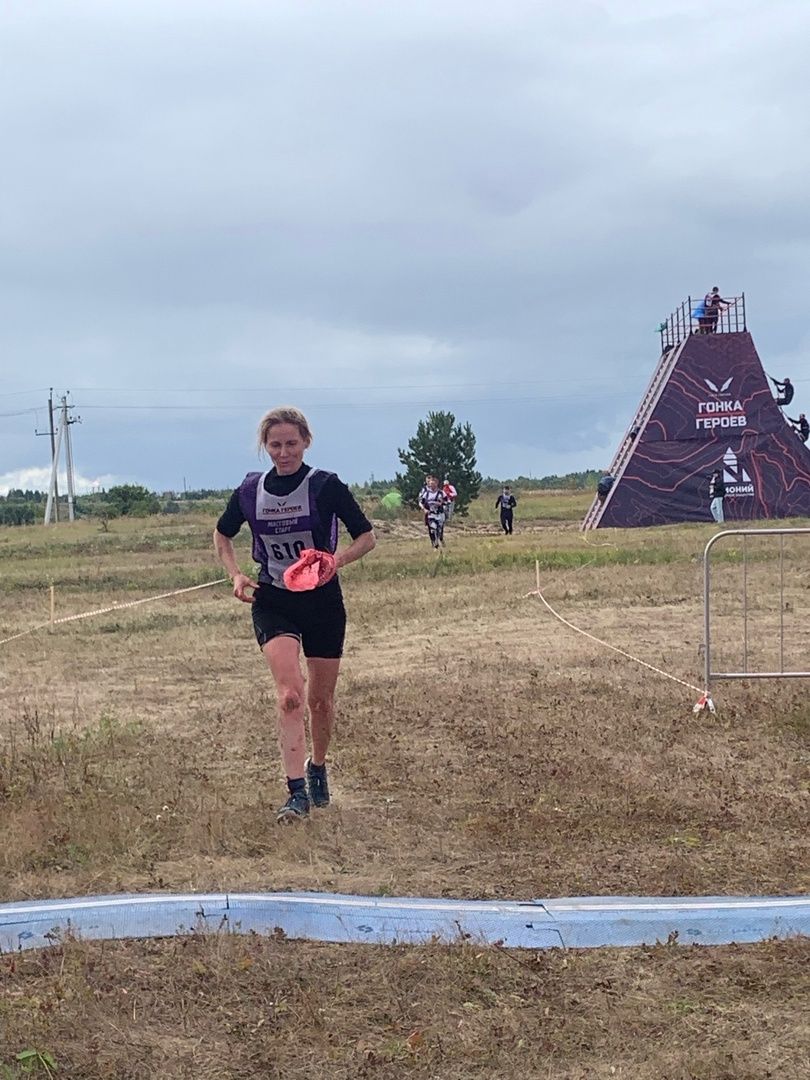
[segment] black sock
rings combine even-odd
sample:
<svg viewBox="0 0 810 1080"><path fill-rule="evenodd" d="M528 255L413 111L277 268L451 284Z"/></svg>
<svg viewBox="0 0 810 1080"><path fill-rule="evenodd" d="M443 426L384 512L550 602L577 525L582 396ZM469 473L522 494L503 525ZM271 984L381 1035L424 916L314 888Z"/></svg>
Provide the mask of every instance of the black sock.
<svg viewBox="0 0 810 1080"><path fill-rule="evenodd" d="M299 791L304 792L306 789L306 783L304 777L292 779L287 776L287 786L291 795Z"/></svg>
<svg viewBox="0 0 810 1080"><path fill-rule="evenodd" d="M321 765L316 765L310 758L309 765L309 771L319 777L324 776L326 771L326 767L325 763Z"/></svg>

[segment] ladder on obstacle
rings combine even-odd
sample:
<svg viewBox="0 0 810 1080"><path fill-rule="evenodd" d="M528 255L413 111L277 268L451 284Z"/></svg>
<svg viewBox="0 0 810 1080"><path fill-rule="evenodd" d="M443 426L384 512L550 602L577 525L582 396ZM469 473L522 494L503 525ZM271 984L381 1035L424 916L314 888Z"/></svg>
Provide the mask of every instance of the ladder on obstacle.
<svg viewBox="0 0 810 1080"><path fill-rule="evenodd" d="M612 461L609 472L615 480L603 502L596 495L587 514L582 523L581 530L586 531L597 527L606 507L614 493L632 455L635 444L641 437L646 426L655 409L688 339L686 336L678 344L665 348L632 422L626 432Z"/></svg>

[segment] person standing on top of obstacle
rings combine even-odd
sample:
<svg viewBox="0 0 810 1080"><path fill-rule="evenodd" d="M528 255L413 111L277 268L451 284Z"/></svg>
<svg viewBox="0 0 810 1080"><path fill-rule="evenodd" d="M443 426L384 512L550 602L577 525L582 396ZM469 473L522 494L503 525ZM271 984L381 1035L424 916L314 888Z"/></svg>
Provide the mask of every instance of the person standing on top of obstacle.
<svg viewBox="0 0 810 1080"><path fill-rule="evenodd" d="M800 413L799 418L795 420L789 417L786 417L793 427L796 433L803 443L807 442L810 435L810 425L804 413Z"/></svg>
<svg viewBox="0 0 810 1080"><path fill-rule="evenodd" d="M720 313L722 307L729 307L734 302L725 299L720 296L719 287L714 286L704 299L704 316L699 320L703 333L715 333Z"/></svg>
<svg viewBox="0 0 810 1080"><path fill-rule="evenodd" d="M433 547L437 549L444 544L445 505L446 501L444 493L439 486L438 478L431 474L426 479L426 486L420 494L419 506L424 512L429 537Z"/></svg>
<svg viewBox="0 0 810 1080"><path fill-rule="evenodd" d="M513 511L517 504L517 500L512 493L509 485L504 485L502 492L496 500L495 507L496 509L500 508L500 520L503 531L505 535L512 535L513 531Z"/></svg>
<svg viewBox="0 0 810 1080"><path fill-rule="evenodd" d="M781 382L771 377L771 380L778 391L779 395L775 400L776 404L781 407L790 404L794 396L795 391L791 380L787 377Z"/></svg>
<svg viewBox="0 0 810 1080"><path fill-rule="evenodd" d="M454 512L455 502L458 493L454 485L450 482L449 478L445 477L442 488L443 493L445 497L445 510L446 520L449 521L452 517Z"/></svg>
<svg viewBox="0 0 810 1080"><path fill-rule="evenodd" d="M724 523L724 500L726 489L722 470L717 468L711 476L709 486L710 511L715 522L720 523Z"/></svg>
<svg viewBox="0 0 810 1080"><path fill-rule="evenodd" d="M233 596L252 605L254 631L276 685L278 706L277 728L281 755L287 780L288 798L276 815L279 823L292 823L309 817L310 806L323 807L330 801L325 762L334 722L334 698L345 634L346 616L337 570L369 553L376 543L372 527L346 485L335 474L308 466L302 459L313 438L306 416L293 407L278 407L265 414L258 428L259 447L269 454L273 467L265 473L249 473L232 495L214 531L214 549L233 582ZM253 558L260 566L257 582L239 570L232 540L246 521L253 535ZM312 752L306 759L304 680L300 663L300 650L306 657ZM337 519L344 524L353 540L344 550L337 552ZM293 577L305 565L308 581Z"/></svg>

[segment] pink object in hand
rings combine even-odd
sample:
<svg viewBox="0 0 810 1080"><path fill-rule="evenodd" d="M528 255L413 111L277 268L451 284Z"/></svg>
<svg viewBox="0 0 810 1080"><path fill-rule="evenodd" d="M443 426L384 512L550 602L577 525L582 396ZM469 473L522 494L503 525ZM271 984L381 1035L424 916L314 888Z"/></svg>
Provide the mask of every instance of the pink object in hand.
<svg viewBox="0 0 810 1080"><path fill-rule="evenodd" d="M331 553L312 549L304 549L297 562L290 566L284 571L283 578L286 587L292 591L308 591L326 583L333 577L336 571L335 557Z"/></svg>

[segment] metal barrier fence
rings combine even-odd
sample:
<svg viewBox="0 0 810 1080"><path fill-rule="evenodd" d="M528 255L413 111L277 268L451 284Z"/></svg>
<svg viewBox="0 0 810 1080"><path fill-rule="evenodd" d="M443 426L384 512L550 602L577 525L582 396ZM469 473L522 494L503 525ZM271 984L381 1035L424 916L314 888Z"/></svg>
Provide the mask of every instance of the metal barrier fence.
<svg viewBox="0 0 810 1080"><path fill-rule="evenodd" d="M658 328L661 339L661 351L675 346L685 338L695 333L733 333L746 331L745 293L738 296L725 299L714 315L699 314L704 305L704 299L688 297L676 309Z"/></svg>
<svg viewBox="0 0 810 1080"><path fill-rule="evenodd" d="M784 537L790 535L810 535L810 528L776 528L772 529L740 529L726 530L714 535L706 545L704 552L704 679L706 690L710 691L712 680L784 678L810 678L810 671L786 671L784 665L785 629L784 616L785 612ZM778 568L779 590L779 622L778 627L779 671L752 671L748 669L749 649L748 549L746 540L748 536L779 537L779 557ZM743 623L742 658L742 671L712 671L711 613L711 552L716 542L729 537L742 537L742 619Z"/></svg>

